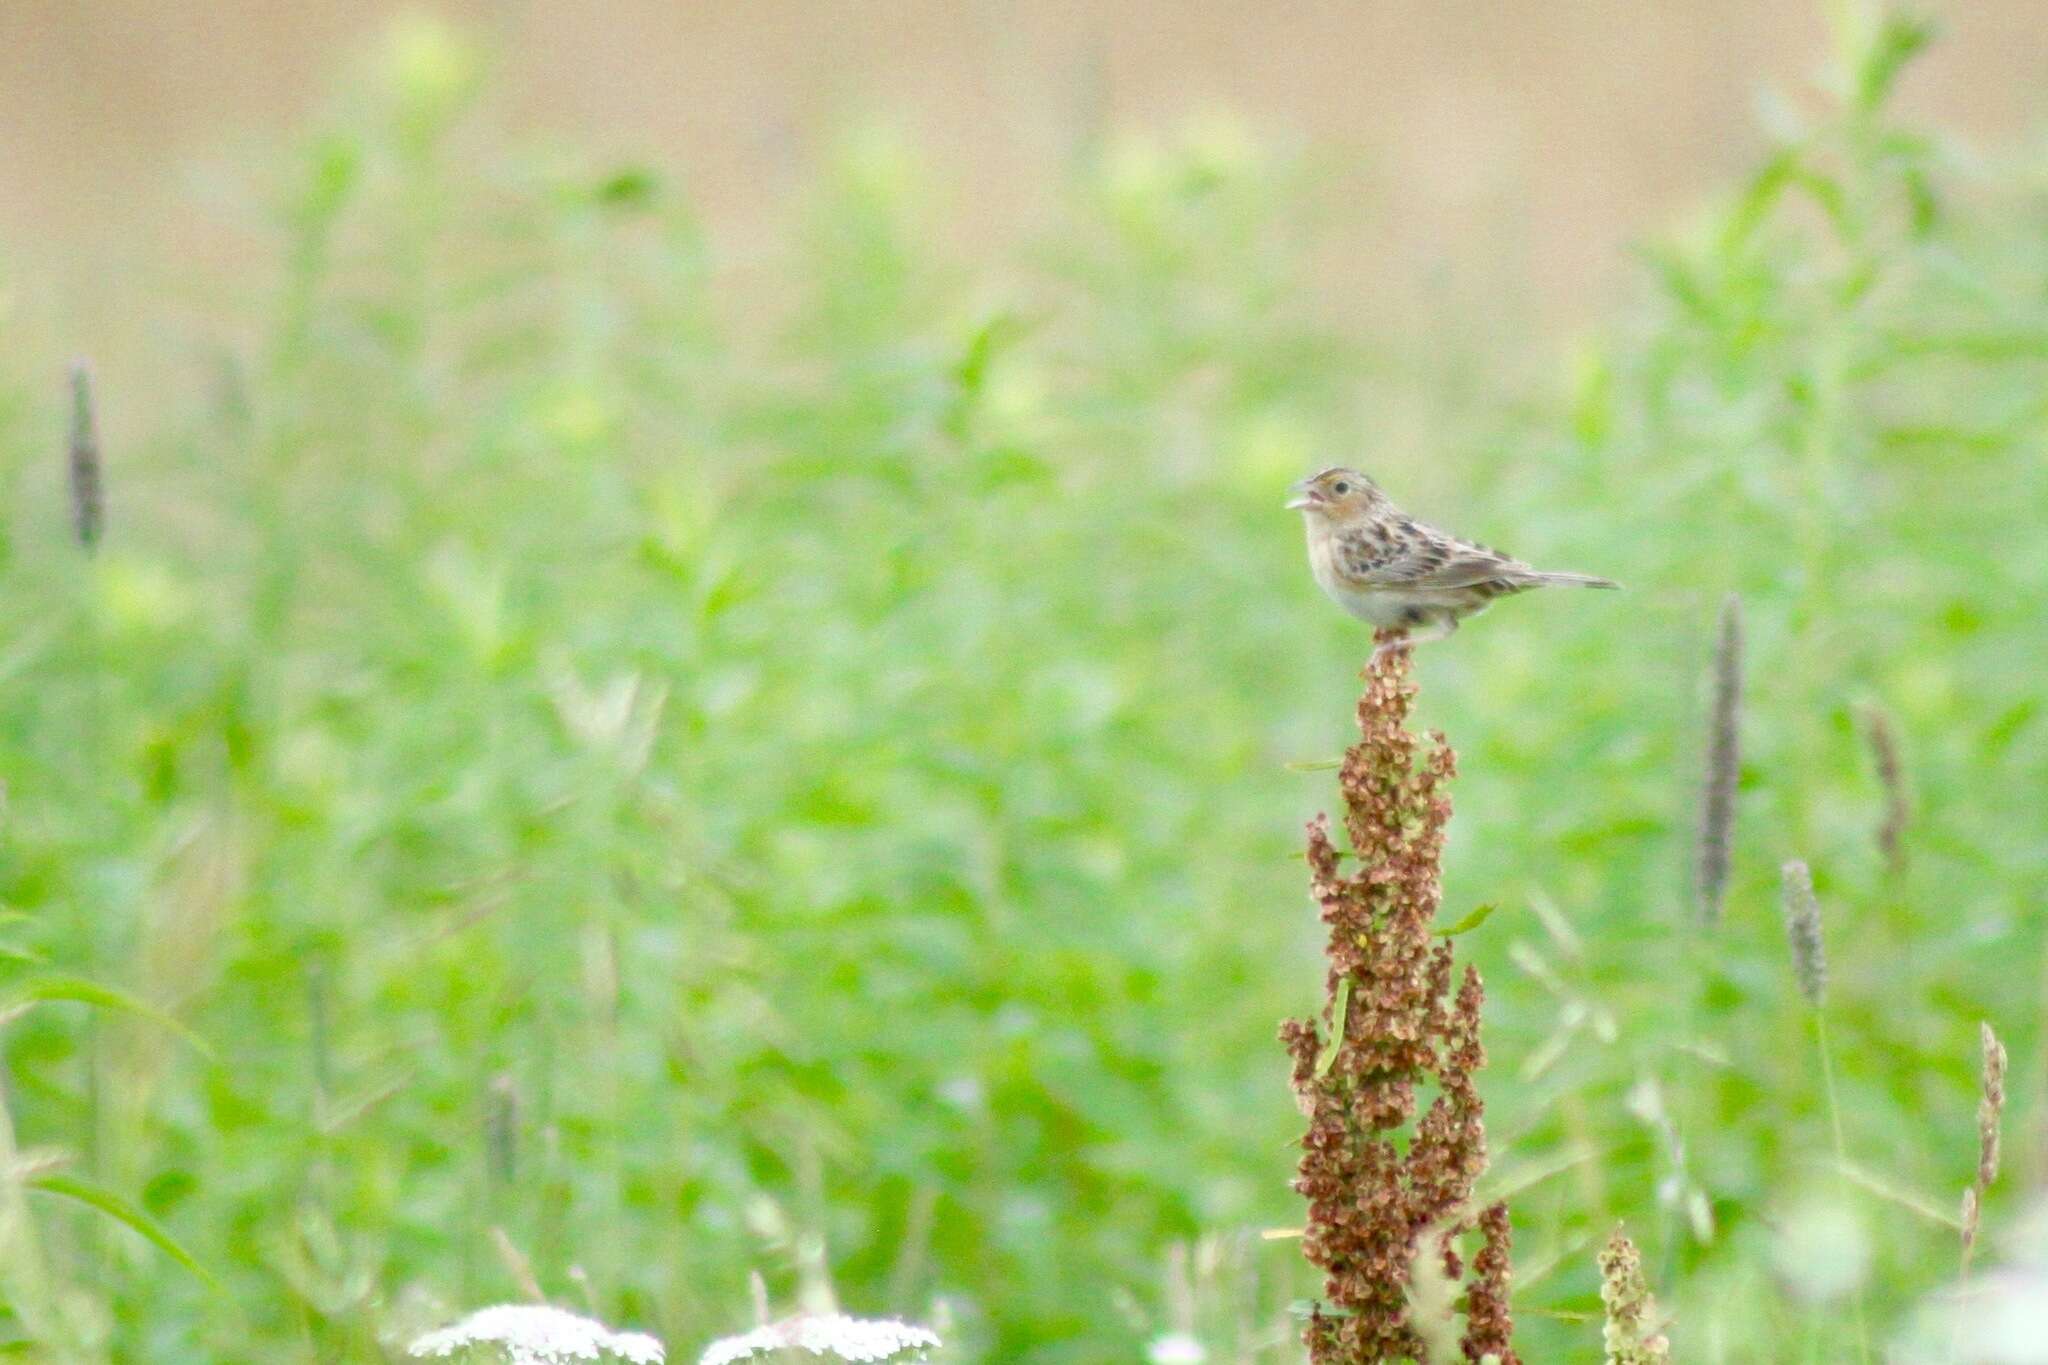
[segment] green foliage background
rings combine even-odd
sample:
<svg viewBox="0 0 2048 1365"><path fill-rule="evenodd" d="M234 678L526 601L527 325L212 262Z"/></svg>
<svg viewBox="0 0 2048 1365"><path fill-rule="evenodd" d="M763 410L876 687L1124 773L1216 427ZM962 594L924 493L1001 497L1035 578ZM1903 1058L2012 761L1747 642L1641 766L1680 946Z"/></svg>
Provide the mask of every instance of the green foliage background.
<svg viewBox="0 0 2048 1365"><path fill-rule="evenodd" d="M1545 564L1615 575L1628 594L1525 598L1424 655L1422 712L1462 753L1446 911L1501 906L1463 945L1488 977L1493 1186L1514 1191L1526 1357L1583 1360L1595 1350L1593 1250L1618 1218L1640 1237L1686 1359L1852 1358L1853 1304L1801 1301L1785 1239L1829 1228L1824 1254L1873 1255L1864 1306L1874 1342L1953 1271L1956 1234L1899 1198L1948 1213L1974 1165L1975 1028L1991 1019L2015 1056L2009 1188L2040 1174L2034 1108L2045 891L2040 622L2048 581L2048 205L2041 159L1969 160L1887 118L1884 94L1921 32L1899 21L1844 25L1830 114L1782 123L1771 161L1722 203L1647 249L1640 302L1533 393L1504 393L1484 352L1317 315L1312 223L1331 210L1321 169L1222 124L1100 147L1040 247L996 262L937 252L916 150L869 131L840 146L769 265L716 274L685 194L656 174L513 146L468 113L474 57L435 29L401 32L381 81L305 141L277 176L275 282L257 307L226 301L185 388L119 401L150 413L146 442L109 451L109 541L89 560L66 537L61 393L43 364L10 363L0 404L0 889L12 996L89 979L189 1024L204 1049L136 1011L46 1001L6 1026L14 1137L190 1252L218 1290L106 1215L10 1176L4 1296L55 1359L369 1360L439 1316L518 1293L490 1237L500 1227L554 1297L663 1334L676 1358L749 1321L748 1269L784 1298L821 1247L849 1307L946 1318L963 1360L1131 1360L1173 1317L1159 1275L1176 1240L1233 1233L1197 1298L1216 1359L1290 1359L1283 1305L1315 1291L1289 1244L1236 1235L1298 1221L1278 1020L1317 999L1317 929L1295 851L1331 780L1286 766L1338 752L1366 638L1312 592L1283 487L1322 463L1360 462L1414 509ZM1697 935L1687 888L1705 648L1723 594L1745 599L1752 664L1736 881L1721 931ZM1825 906L1845 1149L1890 1196L1837 1174L1810 1026L1784 961L1776 865L1810 858ZM1852 714L1867 703L1896 717L1917 805L1906 875L1889 879L1871 838L1883 804Z"/></svg>

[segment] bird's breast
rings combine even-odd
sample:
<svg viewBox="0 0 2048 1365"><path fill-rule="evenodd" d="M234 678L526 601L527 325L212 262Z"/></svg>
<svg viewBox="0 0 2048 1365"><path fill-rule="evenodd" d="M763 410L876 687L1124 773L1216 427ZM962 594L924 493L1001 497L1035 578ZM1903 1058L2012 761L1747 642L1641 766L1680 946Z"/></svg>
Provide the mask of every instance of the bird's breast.
<svg viewBox="0 0 2048 1365"><path fill-rule="evenodd" d="M1321 519L1309 519L1307 531L1308 554L1313 577L1324 592L1341 603L1343 599L1344 583L1337 566L1337 550L1336 537Z"/></svg>
<svg viewBox="0 0 2048 1365"><path fill-rule="evenodd" d="M1308 530L1308 553L1313 577L1325 594L1351 615L1379 627L1390 627L1400 624L1403 604L1392 600L1389 595L1347 580L1339 565L1339 536L1325 524L1311 521Z"/></svg>

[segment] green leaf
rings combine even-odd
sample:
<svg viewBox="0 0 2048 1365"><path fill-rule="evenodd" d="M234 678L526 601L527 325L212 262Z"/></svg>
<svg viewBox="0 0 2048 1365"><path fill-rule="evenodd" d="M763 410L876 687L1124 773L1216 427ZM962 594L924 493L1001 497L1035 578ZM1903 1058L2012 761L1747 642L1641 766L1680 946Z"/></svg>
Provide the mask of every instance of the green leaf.
<svg viewBox="0 0 2048 1365"><path fill-rule="evenodd" d="M135 1015L167 1028L178 1035L210 1060L215 1054L203 1038L174 1016L127 993L81 978L65 976L50 976L29 981L14 994L11 1003L71 1002Z"/></svg>
<svg viewBox="0 0 2048 1365"><path fill-rule="evenodd" d="M1488 919L1498 907L1491 903L1485 903L1476 907L1451 925L1436 931L1438 936L1449 937L1460 935L1476 929Z"/></svg>
<svg viewBox="0 0 2048 1365"><path fill-rule="evenodd" d="M1885 103L1902 71L1936 36L1932 21L1915 15L1895 13L1886 16L1856 71L1856 103L1866 111L1874 111Z"/></svg>
<svg viewBox="0 0 2048 1365"><path fill-rule="evenodd" d="M1014 312L998 312L977 328L970 339L956 368L956 379L962 391L969 395L978 394L983 388L988 372L997 356L1012 343L1029 333L1032 325Z"/></svg>
<svg viewBox="0 0 2048 1365"><path fill-rule="evenodd" d="M154 1245L212 1289L220 1289L218 1281L155 1220L114 1193L67 1175L53 1172L29 1178L25 1183L30 1188L79 1202L122 1224Z"/></svg>
<svg viewBox="0 0 2048 1365"><path fill-rule="evenodd" d="M610 209L633 210L646 208L656 200L660 186L658 178L649 168L639 166L626 166L599 180L593 191L593 197L598 204Z"/></svg>
<svg viewBox="0 0 2048 1365"><path fill-rule="evenodd" d="M1772 156L1744 187L1732 207L1721 233L1721 249L1726 252L1746 243L1774 210L1793 177L1799 159L1795 150L1784 149Z"/></svg>
<svg viewBox="0 0 2048 1365"><path fill-rule="evenodd" d="M1345 1034L1352 980L1348 975L1340 978L1335 1000L1332 1007L1332 1032L1323 1052L1317 1061L1314 1073L1316 1079L1324 1078L1332 1066Z"/></svg>
<svg viewBox="0 0 2048 1365"><path fill-rule="evenodd" d="M1284 766L1287 771L1301 773L1335 770L1342 766L1343 760L1341 756L1326 759L1287 761Z"/></svg>

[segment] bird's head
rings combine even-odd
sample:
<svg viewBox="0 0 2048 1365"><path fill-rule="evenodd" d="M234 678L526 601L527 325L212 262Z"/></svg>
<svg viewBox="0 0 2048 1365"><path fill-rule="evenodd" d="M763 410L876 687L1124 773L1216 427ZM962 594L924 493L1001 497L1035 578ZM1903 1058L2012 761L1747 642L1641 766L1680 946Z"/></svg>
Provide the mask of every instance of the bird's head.
<svg viewBox="0 0 2048 1365"><path fill-rule="evenodd" d="M1319 517L1341 522L1371 511L1384 502L1384 495L1370 479L1354 470L1343 467L1331 467L1293 485L1291 490L1296 496L1285 505L1290 510L1297 510L1312 518Z"/></svg>

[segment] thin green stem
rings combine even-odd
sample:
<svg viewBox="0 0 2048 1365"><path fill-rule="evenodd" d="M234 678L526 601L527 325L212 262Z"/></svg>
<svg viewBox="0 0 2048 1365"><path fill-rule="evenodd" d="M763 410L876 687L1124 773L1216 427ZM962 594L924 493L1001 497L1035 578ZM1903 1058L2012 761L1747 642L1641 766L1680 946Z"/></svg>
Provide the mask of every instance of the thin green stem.
<svg viewBox="0 0 2048 1365"><path fill-rule="evenodd" d="M1847 1168L1847 1153L1824 1010L1816 1007L1813 1012L1817 1046L1838 1172ZM1856 1326L1859 1361L1867 1365L1871 1358L1864 1292L1860 1283L1853 1293L1852 1306Z"/></svg>

